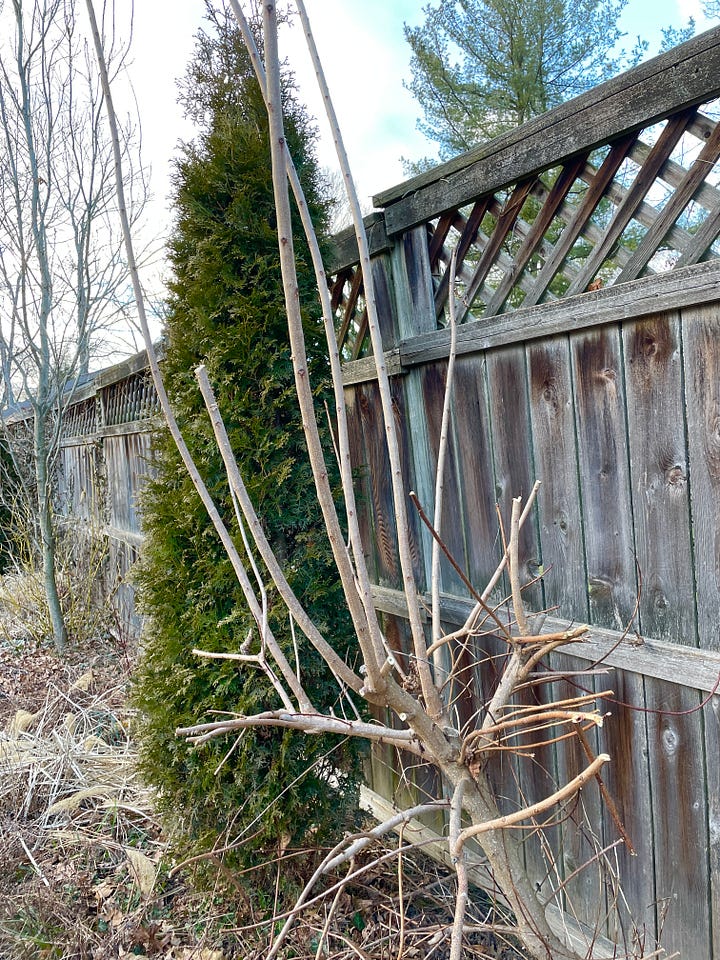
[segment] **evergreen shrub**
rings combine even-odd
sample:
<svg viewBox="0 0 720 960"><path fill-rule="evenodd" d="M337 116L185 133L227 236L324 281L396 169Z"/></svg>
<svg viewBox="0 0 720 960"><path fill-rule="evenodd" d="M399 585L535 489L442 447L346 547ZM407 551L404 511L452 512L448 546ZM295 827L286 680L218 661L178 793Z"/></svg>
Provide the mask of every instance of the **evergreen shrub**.
<svg viewBox="0 0 720 960"><path fill-rule="evenodd" d="M169 394L188 445L242 552L223 467L192 371L200 361L207 366L242 474L259 515L292 585L325 635L342 650L349 643L351 628L317 504L296 401L279 266L265 107L235 27L223 14L213 14L209 28L202 33L182 91L188 114L200 124L200 135L184 147L175 174L175 227L169 250L172 273L166 322L163 370ZM358 757L355 748L337 738L305 736L271 729L251 729L235 742L219 738L197 749L175 736L175 728L204 720L214 711L256 712L281 705L263 673L230 661L199 659L190 652L194 646L210 651L238 650L250 632L254 651L259 641L230 564L167 433L159 436L157 472L144 497L143 512L147 538L139 581L141 600L149 621L135 684L135 701L141 712L141 763L145 778L159 787L162 807L179 821L184 854L237 842L229 862L246 866L273 859L279 851L335 841L355 814ZM298 229L296 237L299 281L309 358L319 406L329 393L324 339L309 254ZM320 231L325 217L321 181L313 154L313 132L286 79L287 138ZM317 704L332 702L338 690L319 658L296 630L303 681ZM295 659L286 612L271 594L270 622L293 664ZM331 442L327 429L328 463L332 465Z"/></svg>

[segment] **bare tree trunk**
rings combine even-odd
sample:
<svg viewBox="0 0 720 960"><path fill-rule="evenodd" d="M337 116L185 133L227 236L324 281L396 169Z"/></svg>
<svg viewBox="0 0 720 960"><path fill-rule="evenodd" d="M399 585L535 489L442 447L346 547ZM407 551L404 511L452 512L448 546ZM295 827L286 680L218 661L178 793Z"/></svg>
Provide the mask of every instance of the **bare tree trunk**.
<svg viewBox="0 0 720 960"><path fill-rule="evenodd" d="M49 455L44 418L36 409L34 425L34 454L37 490L37 508L41 545L43 581L55 646L59 653L63 653L67 645L67 630L61 605L57 583L56 558L56 540L52 515L51 490L48 473Z"/></svg>

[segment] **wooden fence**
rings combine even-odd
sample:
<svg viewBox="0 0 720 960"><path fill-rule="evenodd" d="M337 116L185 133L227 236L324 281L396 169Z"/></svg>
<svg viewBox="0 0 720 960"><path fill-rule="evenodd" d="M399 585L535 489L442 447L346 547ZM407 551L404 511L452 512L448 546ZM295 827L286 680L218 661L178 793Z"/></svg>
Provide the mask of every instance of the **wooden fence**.
<svg viewBox="0 0 720 960"><path fill-rule="evenodd" d="M127 576L139 555L142 538L137 497L152 467L152 429L155 415L160 411L157 397L147 366L146 353L142 353L99 373L78 390L62 421L62 438L57 470L56 511L71 522L82 521L93 531L107 538L108 555L105 567L106 591L122 627L131 631L139 630L140 621L135 608L134 590Z"/></svg>
<svg viewBox="0 0 720 960"><path fill-rule="evenodd" d="M500 558L496 502L507 519L512 496L527 495L536 478L542 481L534 523L523 528L522 559L528 581L544 574L526 593L531 608L550 611L546 625L592 623L591 640L552 660L555 669L587 669L600 660L616 669L610 676L579 678L581 687L614 690L609 717L595 745L613 757L605 778L638 854L614 847L630 912L647 924L648 942L662 930L664 946L688 959L720 957L720 700L715 694L720 674L720 208L718 96L720 92L720 31L711 31L472 152L380 195L369 225L377 303L402 445L407 484L432 516L435 465L450 338L447 317L450 254L457 250L461 315L443 527L444 539L475 587L482 587ZM368 356L367 318L356 244L349 234L338 239L331 285L345 359L345 382L366 549L387 634L402 649L407 631L374 363ZM565 821L547 832L558 870L555 874L536 836L525 842L527 863L542 894L568 883L555 901L621 943L631 940L630 928L603 920L607 905L617 895L592 868L575 873L596 847L612 845L619 833L596 791L588 788ZM508 806L547 793L554 779L573 776L585 761L572 744L528 759L498 764L495 774ZM499 641L480 637L473 655L484 660L456 705L460 724L482 708ZM471 605L460 577L447 562L443 567L444 619L449 628L462 623ZM412 534L418 579L428 589L429 535L414 518ZM395 760L376 755L375 780L387 796L404 787ZM565 679L543 693L549 698L578 688Z"/></svg>
<svg viewBox="0 0 720 960"><path fill-rule="evenodd" d="M553 659L554 668L585 670L601 659L614 673L580 678L583 687L613 688L610 715L595 745L612 756L606 780L638 855L614 846L606 855L618 860L629 910L647 926L648 944L662 929L664 946L690 960L720 957L720 698L714 695L720 673L720 515L720 127L714 99L720 95L720 31L709 32L500 138L375 198L380 211L368 219L376 293L408 485L431 514L440 417L449 349L447 316L450 252L457 249L461 315L443 534L471 582L482 587L500 556L496 502L506 518L512 496L527 495L536 477L542 481L533 523L524 528L522 554L531 608L550 611L546 623L591 622L590 640ZM156 409L141 357L102 375L79 396L67 421L61 464L61 495L70 515L102 518L121 567L131 562L141 542L134 495L148 469L148 418ZM367 555L387 635L400 651L407 632L374 364L368 356L367 320L355 241L349 234L338 238L330 285L345 362L346 395ZM593 788L584 790L580 803L548 832L556 873L534 835L526 840L527 863L542 894L566 884L554 902L621 943L632 940L630 928L604 921L606 907L616 896L583 861L618 838L615 824ZM574 776L583 759L572 744L521 762L498 764L494 774L508 806L547 792L553 780ZM473 654L485 661L456 705L460 722L482 709L499 641L482 638ZM469 596L450 564L443 564L443 617L449 628L464 621ZM378 753L374 760L375 787L391 797L409 777L422 790L422 772L399 774L396 758ZM418 581L428 589L429 536L413 515L411 531ZM557 680L542 696L578 692L571 679Z"/></svg>

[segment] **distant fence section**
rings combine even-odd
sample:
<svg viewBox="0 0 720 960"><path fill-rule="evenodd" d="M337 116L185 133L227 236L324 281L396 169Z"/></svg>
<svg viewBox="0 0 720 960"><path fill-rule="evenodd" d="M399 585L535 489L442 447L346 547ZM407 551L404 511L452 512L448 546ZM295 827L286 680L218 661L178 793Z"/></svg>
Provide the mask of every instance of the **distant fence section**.
<svg viewBox="0 0 720 960"><path fill-rule="evenodd" d="M135 607L133 586L126 579L139 554L142 541L138 496L147 477L152 471L152 430L159 407L157 395L148 370L146 353L142 352L126 361L101 372L77 390L73 402L63 417L61 446L57 472L56 510L60 516L85 521L108 540L107 574L111 601L124 625L135 632L139 627L139 619Z"/></svg>
<svg viewBox="0 0 720 960"><path fill-rule="evenodd" d="M524 526L521 550L530 608L550 611L545 628L589 621L592 639L551 660L555 670L587 670L601 660L615 669L607 676L567 677L535 693L548 700L594 688L614 690L609 717L595 745L613 757L605 777L638 855L614 847L630 911L683 958L720 957L720 697L720 469L720 110L720 31L713 30L455 160L379 195L368 223L376 300L402 446L407 490L415 490L430 517L450 338L448 316L451 254L457 256L458 352L442 535L474 586L482 589L500 557L496 503L508 519L511 500L542 480L534 521ZM330 285L340 336L365 547L386 632L399 650L407 649L407 607L402 589L375 366L370 353L365 296L354 236L338 237ZM606 908L619 895L582 864L619 835L595 789L586 789L576 809L548 831L555 866L531 833L525 843L526 862L542 895L621 944L631 940L630 928L605 923ZM553 780L572 778L586 761L571 740L522 761L498 760L494 776L508 808L550 792ZM455 703L459 725L482 712L501 642L482 636L469 653L458 648L453 655L478 662ZM375 752L375 789L390 797L424 781L420 772L400 771L396 757ZM445 622L449 629L463 623L471 604L460 577L448 562L442 568ZM429 590L430 537L414 516L411 531L418 582Z"/></svg>

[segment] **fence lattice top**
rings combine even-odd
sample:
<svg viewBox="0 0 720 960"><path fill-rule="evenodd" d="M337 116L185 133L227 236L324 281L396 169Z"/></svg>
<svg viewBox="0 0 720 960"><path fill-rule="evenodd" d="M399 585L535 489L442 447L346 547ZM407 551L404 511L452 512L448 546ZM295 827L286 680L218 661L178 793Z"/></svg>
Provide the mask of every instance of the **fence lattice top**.
<svg viewBox="0 0 720 960"><path fill-rule="evenodd" d="M596 89L492 143L375 198L386 207L380 225L397 235L419 225L426 229L438 328L446 325L451 251L457 251L457 293L462 321L476 320L687 266L720 256L720 104L717 100L720 72L720 31L714 30ZM368 351L362 277L346 251L330 286L344 358L355 359ZM504 180L503 171L516 175Z"/></svg>

